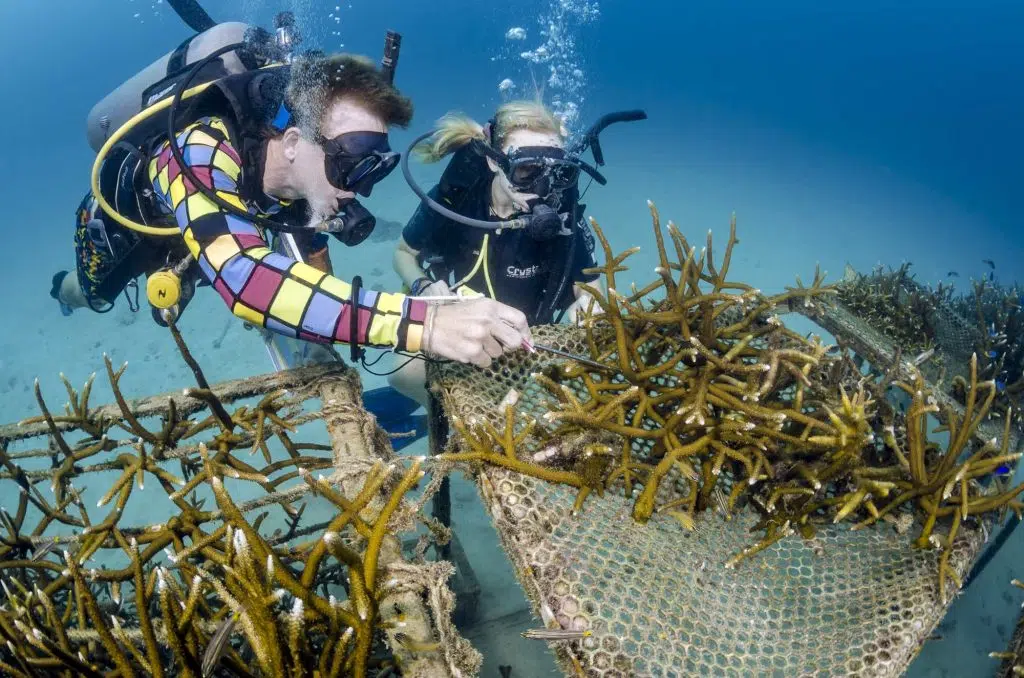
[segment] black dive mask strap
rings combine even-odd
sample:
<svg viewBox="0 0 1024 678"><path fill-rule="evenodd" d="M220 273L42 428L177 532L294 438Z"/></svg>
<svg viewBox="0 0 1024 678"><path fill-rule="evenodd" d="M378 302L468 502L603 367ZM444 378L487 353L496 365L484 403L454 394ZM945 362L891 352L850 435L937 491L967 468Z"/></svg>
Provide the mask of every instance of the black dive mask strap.
<svg viewBox="0 0 1024 678"><path fill-rule="evenodd" d="M510 160L505 154L483 141L478 139L473 139L470 143L471 149L479 155L489 158L499 165L503 172L508 172L510 167Z"/></svg>

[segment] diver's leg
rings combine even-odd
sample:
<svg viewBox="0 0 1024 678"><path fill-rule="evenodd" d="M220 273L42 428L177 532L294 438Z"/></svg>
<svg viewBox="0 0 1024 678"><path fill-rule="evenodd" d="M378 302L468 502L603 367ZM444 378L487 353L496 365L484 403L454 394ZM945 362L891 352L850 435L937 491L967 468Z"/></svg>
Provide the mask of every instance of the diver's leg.
<svg viewBox="0 0 1024 678"><path fill-rule="evenodd" d="M325 234L310 232L293 234L293 238L305 263L329 275L333 275L333 269L328 246L330 240Z"/></svg>
<svg viewBox="0 0 1024 678"><path fill-rule="evenodd" d="M308 253L307 258L307 263L320 271L329 275L333 275L333 270L328 247L325 243L322 248Z"/></svg>
<svg viewBox="0 0 1024 678"><path fill-rule="evenodd" d="M421 360L411 360L403 367L393 374L389 375L388 382L393 388L407 397L412 399L424 407L428 407L429 401L429 396L426 383L426 363Z"/></svg>
<svg viewBox="0 0 1024 678"><path fill-rule="evenodd" d="M133 249L131 245L119 253L111 243L121 243L125 238L118 239L116 227L106 223L94 210L93 204L88 194L77 210L74 243L76 264L74 272L61 271L53 276L50 295L61 305L62 312L68 316L75 308L87 308L99 312L110 310L114 301L130 280L125 261Z"/></svg>
<svg viewBox="0 0 1024 678"><path fill-rule="evenodd" d="M72 310L89 306L89 302L83 290L77 275L70 274L66 271L62 271L54 277L54 285L56 292L56 299L62 304ZM58 282L58 276L62 277ZM105 305L107 302L100 302Z"/></svg>

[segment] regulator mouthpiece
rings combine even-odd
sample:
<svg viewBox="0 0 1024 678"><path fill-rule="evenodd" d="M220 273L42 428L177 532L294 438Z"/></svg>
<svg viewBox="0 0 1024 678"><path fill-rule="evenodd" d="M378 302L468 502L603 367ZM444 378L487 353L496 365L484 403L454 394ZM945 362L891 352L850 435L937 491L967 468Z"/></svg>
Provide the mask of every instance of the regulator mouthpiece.
<svg viewBox="0 0 1024 678"><path fill-rule="evenodd" d="M364 241L374 230L376 223L375 217L363 206L357 200L352 200L344 205L335 216L323 222L317 230L328 232L345 245L350 247L358 245Z"/></svg>
<svg viewBox="0 0 1024 678"><path fill-rule="evenodd" d="M557 211L550 206L542 202L536 202L533 206L526 229L531 238L538 241L548 241L560 235L569 234L563 227L563 222Z"/></svg>

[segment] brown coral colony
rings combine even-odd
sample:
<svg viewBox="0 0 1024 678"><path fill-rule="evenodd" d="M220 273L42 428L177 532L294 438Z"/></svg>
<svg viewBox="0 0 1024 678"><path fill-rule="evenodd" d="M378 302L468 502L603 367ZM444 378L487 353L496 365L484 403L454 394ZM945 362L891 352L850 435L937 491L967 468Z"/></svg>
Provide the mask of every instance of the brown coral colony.
<svg viewBox="0 0 1024 678"><path fill-rule="evenodd" d="M516 433L516 420L509 407L505 430L455 421L468 449L449 458L497 465L578 488L575 510L583 509L587 495L615 488L633 500L632 518L643 524L657 513L668 514L691 530L702 512L712 507L728 514L746 505L759 513L762 538L724 564L730 568L795 532L812 539L816 523L848 521L855 530L883 520L904 524L903 516L920 522L915 548L941 548L937 577L939 597L945 600L948 580L960 581L947 563L961 523L1008 507L1018 512L1023 505L1015 499L1024 487L1004 488L990 480L998 468L1014 464L1020 455L1009 451L1011 415L1006 418L1002 439L978 442L977 427L989 415L997 389L991 381L978 382L976 357L971 361L963 414L939 406L914 365L896 365L881 377L864 376L851 356L788 330L774 313L826 303L838 292L817 272L809 288L800 283L773 297L727 278L737 235L733 219L720 268L714 264L711 235L699 253L671 222L667 228L675 258L670 257L657 210L651 206L659 258L656 281L626 296L616 286L625 261L638 247L615 256L597 222L592 222L608 262L601 268L609 293L587 286L600 309L584 321L589 357L610 369L599 371L575 364L534 376L550 392L551 408L543 425L529 420ZM939 414L950 440L943 450L927 438L928 415ZM564 455L518 458L517 449L554 446L577 451L567 464ZM908 393L912 404L904 414L886 400L892 389Z"/></svg>
<svg viewBox="0 0 1024 678"><path fill-rule="evenodd" d="M431 662L458 664L431 630L421 603L431 596L394 573L407 571L395 533L413 526L431 492L450 469L494 466L577 489L573 511L586 511L590 495L616 492L628 501L637 530L678 523L690 531L711 515L753 511L759 518L751 544L721 564L732 569L793 534L812 540L818 525L845 522L857 530L884 522L917 527L909 547L938 549L937 594L942 601L960 581L948 561L960 530L1010 509L1020 513L1022 485L1010 488L999 477L1022 456L1010 447L1013 407L1005 406L1001 437L984 439L978 434L1000 394L985 361L974 357L958 382L962 409L937 396L914 362L875 366L867 373L849 352L787 329L778 314L823 308L838 300L853 311L873 315L879 298L898 293L866 279L841 287L825 285L823 274L773 296L728 278L737 236L733 219L720 264L716 263L710 231L700 251L671 222L665 227L651 204L658 263L654 280L642 289L620 287L625 262L638 248L615 255L597 222L591 222L604 251L603 286L584 286L595 302L579 331L580 345L604 370L573 362L553 362L532 377L550 402L543 418L520 415L514 392L502 402L495 422L450 418L455 435L447 453L431 460L352 454L355 447L337 442L341 434L372 442L380 432L330 396L347 368L323 366L274 375L267 384L209 388L172 322L170 330L200 385L179 396L128 402L119 385L123 371L105 363L116 403L96 409L90 405L91 379L80 393L64 380L70 401L62 414L51 411L36 384L39 417L0 430L0 460L6 508L0 509L0 570L5 596L0 611L0 670L6 675L211 675L218 667L237 675L373 675L404 667L410 675L434 675ZM160 487L174 508L167 522L156 525L125 525L127 502L149 482ZM929 329L910 316L893 339L922 350L930 345ZM83 478L109 471L114 479L92 510L85 507ZM329 520L310 525L294 502L314 494L330 504ZM297 431L318 418L327 421L334 446L299 442ZM46 435L47 448L14 453L8 442ZM262 523L276 506L283 511L282 529L270 536ZM230 491L241 483L259 489L258 498L240 503ZM435 477L417 504L407 497L427 471ZM933 418L949 438L941 447L928 437ZM322 412L303 411L304 400L321 398ZM467 649L460 664L472 672L478 664ZM358 398L358 380L349 373L347 387ZM909 406L895 407L892 393L904 394ZM141 423L154 415L163 419L155 430ZM259 397L229 412L231 401Z"/></svg>

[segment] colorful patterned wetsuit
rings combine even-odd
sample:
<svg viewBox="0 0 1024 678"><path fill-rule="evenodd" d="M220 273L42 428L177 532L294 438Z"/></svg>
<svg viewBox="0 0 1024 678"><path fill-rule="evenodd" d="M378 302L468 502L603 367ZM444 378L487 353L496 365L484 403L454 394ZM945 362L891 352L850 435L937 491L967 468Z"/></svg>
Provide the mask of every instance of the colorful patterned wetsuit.
<svg viewBox="0 0 1024 678"><path fill-rule="evenodd" d="M273 331L310 341L351 343L350 331L352 286L313 267L273 252L258 227L218 207L183 177L166 141L152 159L147 173L160 199L173 213L189 249L203 272L236 316ZM243 167L224 122L217 118L204 118L186 128L176 139L185 161L201 182L217 191L223 200L253 214L258 209L239 196ZM414 352L420 351L426 303L400 294L389 294L360 289L358 301L358 334L355 340L361 345L388 347ZM259 212L272 214L282 203Z"/></svg>

